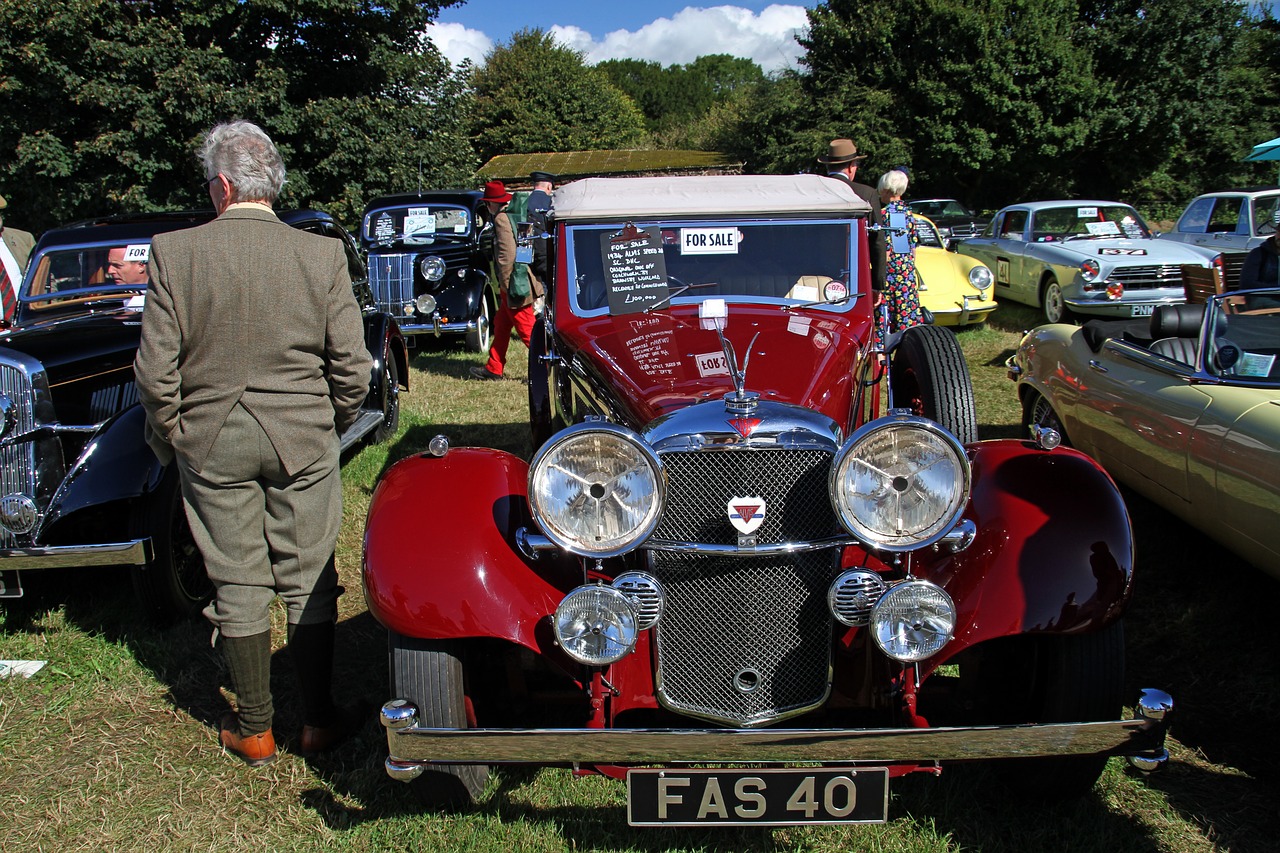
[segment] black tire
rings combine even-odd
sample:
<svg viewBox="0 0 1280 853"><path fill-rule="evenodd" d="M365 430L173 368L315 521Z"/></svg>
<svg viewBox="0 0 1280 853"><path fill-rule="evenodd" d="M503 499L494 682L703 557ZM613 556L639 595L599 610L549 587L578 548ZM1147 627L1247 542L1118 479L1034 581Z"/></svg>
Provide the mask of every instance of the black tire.
<svg viewBox="0 0 1280 853"><path fill-rule="evenodd" d="M964 444L977 441L977 421L973 388L965 357L954 335L946 328L926 325L908 328L893 355L890 378L895 408L910 408L915 414L932 419L947 429Z"/></svg>
<svg viewBox="0 0 1280 853"><path fill-rule="evenodd" d="M1033 693L1027 723L1093 722L1119 719L1123 707L1124 685L1124 636L1122 620L1093 633L1038 638ZM1092 789L1107 764L1106 756L1064 756L1060 757L1010 760L995 764L996 775L1014 792L1026 799L1048 801L1082 796Z"/></svg>
<svg viewBox="0 0 1280 853"><path fill-rule="evenodd" d="M150 536L154 555L148 566L132 568L132 583L149 617L158 623L165 624L188 618L200 612L213 595L213 586L208 577L202 557L192 535L184 510L178 473L175 466L170 465L165 472L157 489L143 498L135 510L131 525L135 536Z"/></svg>
<svg viewBox="0 0 1280 853"><path fill-rule="evenodd" d="M1024 406L1023 419L1024 436L1028 434L1026 430L1032 425L1051 428L1057 431L1061 437L1062 446L1071 446L1069 438L1060 418L1047 399L1039 393L1032 391L1029 395Z"/></svg>
<svg viewBox="0 0 1280 853"><path fill-rule="evenodd" d="M392 696L412 701L418 709L419 724L429 727L465 728L475 722L468 719L464 669L458 642L426 640L402 636L391 631L389 652ZM428 768L410 784L422 804L431 809L455 809L472 805L485 789L490 773L488 765L441 765Z"/></svg>
<svg viewBox="0 0 1280 853"><path fill-rule="evenodd" d="M487 287L481 290L479 312L476 318L476 328L467 331L465 337L465 346L467 351L475 353L489 353L492 341L492 319L493 309L491 304L489 291Z"/></svg>
<svg viewBox="0 0 1280 853"><path fill-rule="evenodd" d="M1041 303L1042 311L1048 323L1073 323L1073 314L1066 305L1061 287L1055 276L1047 275L1042 283L1041 290Z"/></svg>
<svg viewBox="0 0 1280 853"><path fill-rule="evenodd" d="M374 443L380 443L392 437L398 428L399 414L399 367L394 355L389 348L383 352L383 374L380 382L381 388L382 420L373 435Z"/></svg>

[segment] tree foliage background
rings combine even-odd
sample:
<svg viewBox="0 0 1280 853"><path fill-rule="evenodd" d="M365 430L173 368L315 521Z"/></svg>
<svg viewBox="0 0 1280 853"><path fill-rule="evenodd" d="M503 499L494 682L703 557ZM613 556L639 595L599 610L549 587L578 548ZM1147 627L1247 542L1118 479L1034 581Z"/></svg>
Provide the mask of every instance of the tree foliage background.
<svg viewBox="0 0 1280 853"><path fill-rule="evenodd" d="M0 182L13 224L35 230L72 219L120 211L208 206L193 153L201 133L215 122L241 116L261 123L281 146L291 173L282 204L321 206L353 226L366 200L385 192L475 184L475 169L493 154L636 147L716 149L740 157L749 172L811 172L831 137L851 136L869 156L859 177L870 183L891 166L910 165L913 195L954 195L986 209L1029 198L1102 196L1174 213L1199 191L1275 181L1276 164L1240 162L1254 144L1280 135L1280 27L1265 6L1240 0L928 0L888 5L867 0L827 0L810 11L802 68L767 76L750 60L713 54L682 65L618 59L593 65L544 30L522 30L476 65L453 69L422 34L441 9L459 0L2 0L0 14Z"/></svg>
<svg viewBox="0 0 1280 853"><path fill-rule="evenodd" d="M10 202L9 220L33 231L79 217L115 212L209 206L194 153L201 133L217 122L239 117L260 123L280 146L290 173L281 205L323 207L353 225L369 195L417 185L420 169L425 183L452 185L468 180L477 165L470 143L466 81L419 34L451 0L383 0L376 4L353 0L7 0L0 5L0 190Z"/></svg>

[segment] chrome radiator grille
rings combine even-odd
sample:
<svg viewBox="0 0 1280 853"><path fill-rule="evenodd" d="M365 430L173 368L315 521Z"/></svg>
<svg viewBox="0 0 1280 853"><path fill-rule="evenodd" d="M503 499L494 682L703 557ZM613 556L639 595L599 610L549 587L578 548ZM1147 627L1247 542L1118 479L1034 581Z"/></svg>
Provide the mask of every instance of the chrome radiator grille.
<svg viewBox="0 0 1280 853"><path fill-rule="evenodd" d="M738 545L738 534L729 521L727 506L731 498L761 497L766 501L765 520L755 535L760 544L788 541L810 541L840 534L840 527L831 508L827 484L832 455L821 450L733 449L669 453L661 455L667 474L667 495L663 517L652 536L672 541Z"/></svg>
<svg viewBox="0 0 1280 853"><path fill-rule="evenodd" d="M368 269L370 286L373 292L377 310L399 317L404 316L404 307L414 301L414 263L417 256L413 254L374 254L369 257Z"/></svg>
<svg viewBox="0 0 1280 853"><path fill-rule="evenodd" d="M735 726L758 725L820 704L827 696L831 661L832 618L826 605L826 590L835 567L835 550L765 558L719 557L653 551L651 569L665 587L666 601L661 621L656 628L659 697L665 708Z"/></svg>
<svg viewBox="0 0 1280 853"><path fill-rule="evenodd" d="M34 471L36 442L26 441L0 447L0 495L7 495L20 492L29 496L34 495L35 483ZM17 419L9 434L18 434L34 429L33 392L25 372L10 364L0 363L0 393L8 398L13 404ZM11 547L15 545L14 535L0 527L0 547Z"/></svg>
<svg viewBox="0 0 1280 853"><path fill-rule="evenodd" d="M1121 283L1127 289L1151 289L1165 287L1182 287L1182 278L1180 266L1172 264L1154 266L1134 266L1117 268L1108 276L1108 280Z"/></svg>

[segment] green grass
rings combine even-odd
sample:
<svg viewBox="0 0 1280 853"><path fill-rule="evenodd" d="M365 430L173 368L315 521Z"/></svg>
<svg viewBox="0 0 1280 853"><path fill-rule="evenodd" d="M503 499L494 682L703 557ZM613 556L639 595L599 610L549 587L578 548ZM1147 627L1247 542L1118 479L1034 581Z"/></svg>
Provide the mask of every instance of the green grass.
<svg viewBox="0 0 1280 853"><path fill-rule="evenodd" d="M1267 604L1276 599L1276 581L1236 561L1147 502L1128 495L1139 545L1138 587L1127 620L1129 685L1168 689L1179 705L1172 764L1164 773L1144 780L1113 760L1091 797L1051 807L1030 808L983 784L981 769L948 770L941 778L918 776L893 781L888 824L874 827L701 830L632 830L626 826L623 783L599 778L574 779L567 770L500 771L477 810L461 814L422 814L408 789L384 774L385 741L375 721L335 754L309 762L292 753L299 723L287 657L279 650L272 662L277 731L286 751L273 766L254 771L224 756L216 744L216 721L230 702L224 675L200 620L160 630L139 621L125 572L79 571L31 578L29 597L0 609L0 659L43 659L50 664L32 679L0 679L0 846L5 850L294 850L911 851L1233 851L1271 851L1280 846L1277 787L1280 752L1274 730L1280 674ZM386 638L364 607L358 572L363 519L378 474L441 432L460 444L494 446L529 455L523 384L467 381L466 370L480 358L450 351L430 351L417 357L402 404L401 431L388 443L363 449L344 465L346 516L338 560L347 594L341 600L337 662L339 695L378 704L386 697ZM1018 410L1002 364L1035 313L1005 303L986 327L958 333L971 365L983 438L1017 436ZM525 350L514 344L508 370L523 378ZM424 513L448 495L422 495Z"/></svg>

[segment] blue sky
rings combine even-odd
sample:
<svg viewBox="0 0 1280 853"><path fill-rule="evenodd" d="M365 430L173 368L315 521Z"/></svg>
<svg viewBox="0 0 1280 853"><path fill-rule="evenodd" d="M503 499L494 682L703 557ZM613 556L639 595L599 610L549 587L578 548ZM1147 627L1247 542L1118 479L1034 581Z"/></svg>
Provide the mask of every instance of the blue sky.
<svg viewBox="0 0 1280 853"><path fill-rule="evenodd" d="M583 52L590 63L612 58L632 58L656 61L661 64L686 63L702 55L724 53L753 59L767 71L795 65L801 51L794 34L806 25L805 10L816 5L816 0L733 0L724 4L692 4L687 0L646 0L642 2L618 2L614 0L522 0L471 0L463 5L444 9L429 35L444 55L456 64L466 57L478 62L496 43L508 41L513 33L524 28L539 28L553 33L559 41Z"/></svg>

